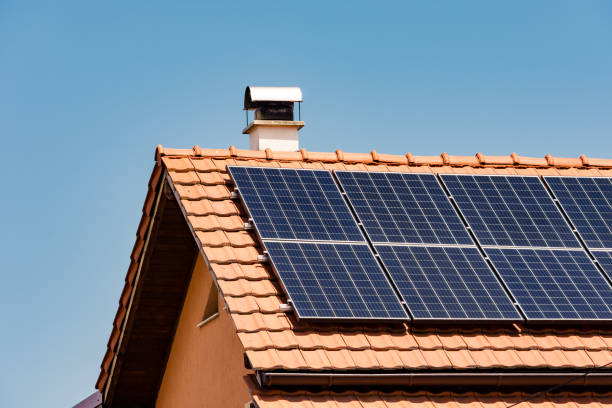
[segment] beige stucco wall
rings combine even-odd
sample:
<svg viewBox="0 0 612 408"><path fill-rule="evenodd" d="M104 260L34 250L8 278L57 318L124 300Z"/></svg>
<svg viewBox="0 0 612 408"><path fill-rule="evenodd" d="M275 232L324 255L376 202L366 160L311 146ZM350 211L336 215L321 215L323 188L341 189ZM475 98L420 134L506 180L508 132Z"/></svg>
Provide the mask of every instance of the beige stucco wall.
<svg viewBox="0 0 612 408"><path fill-rule="evenodd" d="M199 255L192 276L165 371L155 406L162 408L173 407L187 408L192 407L204 408L213 407L242 407L250 400L246 384L243 378L246 372L243 357L243 350L231 322L227 311L223 310L223 301L219 295L219 316L200 328L195 327L202 319L208 295L212 282L212 278L201 256Z"/></svg>

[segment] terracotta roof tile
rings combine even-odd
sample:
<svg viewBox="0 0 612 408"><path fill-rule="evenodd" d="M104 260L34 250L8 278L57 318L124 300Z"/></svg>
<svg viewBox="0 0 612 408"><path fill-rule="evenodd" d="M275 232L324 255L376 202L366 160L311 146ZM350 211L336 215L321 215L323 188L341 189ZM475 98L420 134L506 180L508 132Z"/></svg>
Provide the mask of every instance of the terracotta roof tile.
<svg viewBox="0 0 612 408"><path fill-rule="evenodd" d="M430 362L426 360L421 350L417 349L411 350L398 350L398 354L401 359L403 363L405 368L417 369L424 369L429 368Z"/></svg>
<svg viewBox="0 0 612 408"><path fill-rule="evenodd" d="M559 340L562 345L567 349L571 349L572 345L573 341L576 345L580 342L586 350L598 351L607 349L608 347L603 339L599 335L590 333L586 333L585 335L577 335L561 336Z"/></svg>
<svg viewBox="0 0 612 408"><path fill-rule="evenodd" d="M192 161L187 157L163 157L163 163L167 169L176 172L187 171L194 170L194 166Z"/></svg>
<svg viewBox="0 0 612 408"><path fill-rule="evenodd" d="M279 354L279 350L273 349L267 349L259 351L250 350L246 350L245 353L251 365L255 369L262 368L271 369L275 369L284 368L287 360L286 355L282 360Z"/></svg>
<svg viewBox="0 0 612 408"><path fill-rule="evenodd" d="M327 350L338 350L349 349L349 347L344 340L344 337L340 333L336 332L321 332L319 333L313 333L316 337L318 342L321 346Z"/></svg>
<svg viewBox="0 0 612 408"><path fill-rule="evenodd" d="M596 367L601 367L608 364L612 361L612 352L607 349L603 350L593 350L595 351L587 350L586 352L588 356Z"/></svg>
<svg viewBox="0 0 612 408"><path fill-rule="evenodd" d="M599 330L595 328L559 330L551 329L541 332L516 332L508 329L483 327L476 331L467 327L443 331L420 327L412 333L410 327L389 327L374 329L354 326L322 327L305 322L296 322L292 316L276 312L284 295L280 293L269 265L258 262L260 247L253 234L245 230L245 212L238 201L230 199L231 183L227 165L429 173L605 176L612 177L612 160L593 158L526 157L513 153L506 156L456 156L443 153L437 156L419 156L410 154L352 153L340 151L325 153L310 152L304 149L299 152L252 151L236 149L205 149L195 146L191 149L169 149L158 146L156 153L157 162L152 173L134 248L108 349L103 361L97 388L104 386L117 342L117 334L122 325L136 272L157 191L158 180L166 169L184 211L231 311L232 319L250 359L259 367L267 369L286 367L310 368L299 350L309 352L308 361L319 358L318 367L328 366L335 369L373 369L398 367L398 361L408 369L446 369L471 367L488 368L582 368L600 364L612 357L612 330Z"/></svg>
<svg viewBox="0 0 612 408"><path fill-rule="evenodd" d="M200 184L201 180L195 170L180 172L176 171L173 171L169 173L174 183L178 185L193 185Z"/></svg>
<svg viewBox="0 0 612 408"><path fill-rule="evenodd" d="M420 348L418 344L412 335L405 333L390 333L381 331L379 332L367 332L366 335L367 339L370 344L372 349L377 350L386 350L390 349L405 350L412 350Z"/></svg>
<svg viewBox="0 0 612 408"><path fill-rule="evenodd" d="M404 368L404 363L401 356L397 350L383 350L375 352L376 359L379 363L379 369L383 369L387 370L394 369L400 369Z"/></svg>
<svg viewBox="0 0 612 408"><path fill-rule="evenodd" d="M427 364L430 368L439 369L451 369L452 365L445 352L441 350L427 350L421 349L421 352Z"/></svg>
<svg viewBox="0 0 612 408"><path fill-rule="evenodd" d="M476 368L480 366L473 360L470 350L462 349L458 350L445 350L446 355L450 361L453 368L458 369L463 369Z"/></svg>
<svg viewBox="0 0 612 408"><path fill-rule="evenodd" d="M455 333L438 333L438 339L440 342L442 348L446 350L462 350L467 349L467 345L463 339L463 337Z"/></svg>
<svg viewBox="0 0 612 408"><path fill-rule="evenodd" d="M355 364L354 368L359 369L372 369L383 368L376 357L377 353L370 349L365 349L363 350L351 350L351 356Z"/></svg>
<svg viewBox="0 0 612 408"><path fill-rule="evenodd" d="M224 231L240 231L245 229L244 222L240 217L235 215L229 216L208 215L204 216L194 216L190 215L187 217L194 230L207 231L223 230Z"/></svg>
<svg viewBox="0 0 612 408"><path fill-rule="evenodd" d="M271 345L276 348L283 349L288 349L292 348L294 349L301 348L300 344L300 340L297 334L290 330L283 330L281 331L272 331L268 333L271 343L261 343L257 346L262 347L262 346L267 347Z"/></svg>
<svg viewBox="0 0 612 408"><path fill-rule="evenodd" d="M183 205L186 214L191 215L213 215L222 216L237 215L239 214L239 210L235 202L228 200L210 201L212 200L200 200L196 201L188 200L181 200L181 204Z"/></svg>
<svg viewBox="0 0 612 408"><path fill-rule="evenodd" d="M262 344L274 344L273 340L269 337L269 332L265 331L256 331L252 332L238 332L237 334L245 350L265 350L265 349L258 347ZM277 344L275 348L284 348ZM293 348L291 347L283 347L286 348Z"/></svg>
<svg viewBox="0 0 612 408"><path fill-rule="evenodd" d="M204 199L211 200L225 200L230 199L230 192L227 186L223 185L204 185L200 184L190 185L175 184L175 187L182 200L200 200Z"/></svg>
<svg viewBox="0 0 612 408"><path fill-rule="evenodd" d="M490 348L490 345L487 339L483 334L479 333L474 333L472 330L462 335L462 339L466 344L467 348L471 350L481 350L486 348Z"/></svg>
<svg viewBox="0 0 612 408"><path fill-rule="evenodd" d="M239 247L254 246L258 245L253 236L245 231L224 231L220 230L202 231L196 231L196 235L200 242L203 246L214 247L228 246Z"/></svg>
<svg viewBox="0 0 612 408"><path fill-rule="evenodd" d="M261 264L237 264L239 263L225 264L211 263L211 267L215 272L217 279L228 280L244 279L251 280L271 279L271 273Z"/></svg>
<svg viewBox="0 0 612 408"><path fill-rule="evenodd" d="M243 247L223 246L221 247L203 247L203 251L209 262L216 263L230 263L234 262L243 263L254 263L258 262L259 251L253 247Z"/></svg>
<svg viewBox="0 0 612 408"><path fill-rule="evenodd" d="M363 350L372 348L370 344L364 333L360 332L347 332L341 334L345 344L346 344L347 348L354 350Z"/></svg>
<svg viewBox="0 0 612 408"><path fill-rule="evenodd" d="M305 362L305 366L312 370L332 369L333 367L332 363L329 360L325 351L321 349L307 350L302 349L301 353Z"/></svg>
<svg viewBox="0 0 612 408"><path fill-rule="evenodd" d="M231 182L231 178L228 173L212 172L204 172L199 171L196 174L201 184L210 186L215 185L225 185Z"/></svg>
<svg viewBox="0 0 612 408"><path fill-rule="evenodd" d="M250 298L253 296L248 296L246 295L261 296L270 296L279 295L278 291L272 282L268 280L253 280L239 279L237 280L219 280L218 283L221 290L224 296L228 297L232 296L237 298L239 302L242 299ZM257 303L253 300L255 308L257 307ZM254 311L259 309L254 309Z"/></svg>
<svg viewBox="0 0 612 408"><path fill-rule="evenodd" d="M337 350L327 350L326 353L331 365L332 365L333 369L340 370L352 369L356 367L356 363L353 359L353 353L346 349L339 349Z"/></svg>
<svg viewBox="0 0 612 408"><path fill-rule="evenodd" d="M515 336L510 336L509 339L515 344L515 349L522 350L534 350L538 348L538 344L535 340L533 336L527 334L523 335L519 335Z"/></svg>
<svg viewBox="0 0 612 408"><path fill-rule="evenodd" d="M302 352L298 349L289 349L287 350L281 349L277 351L278 355L283 368L287 369L296 370L308 369L310 367L304 358Z"/></svg>
<svg viewBox="0 0 612 408"><path fill-rule="evenodd" d="M423 350L434 350L443 349L442 344L440 340L437 335L433 332L429 333L414 333L414 337L419 346Z"/></svg>
<svg viewBox="0 0 612 408"><path fill-rule="evenodd" d="M560 350L564 355L565 359L569 362L569 366L573 368L576 367L581 367L586 369L589 368L593 368L594 366L593 360L589 356L589 355L586 351L582 350L578 350L566 351Z"/></svg>
<svg viewBox="0 0 612 408"><path fill-rule="evenodd" d="M225 301L230 311L234 313L251 313L260 311L254 296L246 296L236 297L230 296L224 291L225 297ZM219 284L223 291L225 287L225 282Z"/></svg>
<svg viewBox="0 0 612 408"><path fill-rule="evenodd" d="M515 350L515 352L518 356L522 362L524 367L531 368L544 368L549 366L547 361L543 355L544 352L537 350Z"/></svg>

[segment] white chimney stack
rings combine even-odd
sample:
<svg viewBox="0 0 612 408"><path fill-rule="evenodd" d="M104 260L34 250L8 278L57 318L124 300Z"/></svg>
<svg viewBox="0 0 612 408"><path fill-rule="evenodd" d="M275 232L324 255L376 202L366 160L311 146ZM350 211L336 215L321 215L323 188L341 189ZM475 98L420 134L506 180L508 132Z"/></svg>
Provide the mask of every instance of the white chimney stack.
<svg viewBox="0 0 612 408"><path fill-rule="evenodd" d="M247 86L245 91L244 110L255 110L253 121L243 130L242 134L250 134L250 150L264 150L268 148L277 151L299 151L298 130L304 126L304 121L294 121L294 102L302 103L302 93L300 87L257 87Z"/></svg>

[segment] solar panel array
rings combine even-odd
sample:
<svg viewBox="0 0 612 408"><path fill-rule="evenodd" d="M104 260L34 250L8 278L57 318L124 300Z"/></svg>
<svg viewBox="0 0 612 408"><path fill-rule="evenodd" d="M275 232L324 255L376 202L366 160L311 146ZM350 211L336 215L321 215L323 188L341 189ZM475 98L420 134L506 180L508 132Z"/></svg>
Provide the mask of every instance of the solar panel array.
<svg viewBox="0 0 612 408"><path fill-rule="evenodd" d="M560 203L571 221L574 225L589 248L605 248L612 249L612 178L544 177L545 180Z"/></svg>
<svg viewBox="0 0 612 408"><path fill-rule="evenodd" d="M538 177L471 175L442 175L441 179L447 187L478 240L484 246L547 247L579 248L580 244Z"/></svg>
<svg viewBox="0 0 612 408"><path fill-rule="evenodd" d="M539 177L467 175L443 175L378 172L336 171L337 183L330 171L240 167L228 168L283 285L299 318L409 319L400 297L414 320L522 320L522 315L531 320L612 320L612 287L598 268L608 271L608 280L612 275L612 181L546 177L546 181L596 259L597 263L591 259Z"/></svg>

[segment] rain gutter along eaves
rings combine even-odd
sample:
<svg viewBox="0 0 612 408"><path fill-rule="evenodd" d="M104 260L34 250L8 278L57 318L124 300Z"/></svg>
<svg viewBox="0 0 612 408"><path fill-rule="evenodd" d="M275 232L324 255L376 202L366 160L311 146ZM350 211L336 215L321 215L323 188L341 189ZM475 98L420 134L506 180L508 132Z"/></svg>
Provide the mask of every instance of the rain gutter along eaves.
<svg viewBox="0 0 612 408"><path fill-rule="evenodd" d="M315 386L324 388L354 386L468 386L498 386L555 385L566 382L568 386L612 386L612 372L516 372L502 373L498 372L476 373L445 372L429 373L311 373L299 372L269 372L257 371L257 380L261 387L287 386Z"/></svg>

